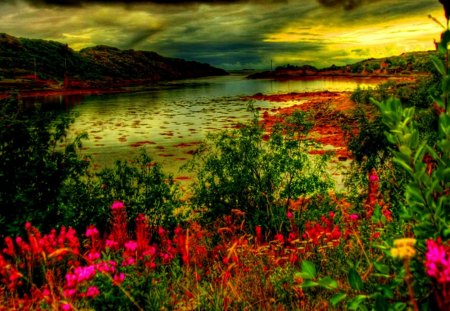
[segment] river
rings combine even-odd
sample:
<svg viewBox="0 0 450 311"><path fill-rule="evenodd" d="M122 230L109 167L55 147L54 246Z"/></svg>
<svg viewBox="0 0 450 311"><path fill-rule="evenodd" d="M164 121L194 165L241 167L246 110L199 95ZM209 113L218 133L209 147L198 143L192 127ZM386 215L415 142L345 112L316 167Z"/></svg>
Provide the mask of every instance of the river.
<svg viewBox="0 0 450 311"><path fill-rule="evenodd" d="M233 74L228 76L202 78L164 83L146 90L137 92L88 96L76 98L69 108L77 114L76 122L70 127L69 138L87 131L90 140L84 141L83 152L92 156L95 168L108 167L117 159L129 159L132 155L137 154L139 148L145 148L152 158L162 165L165 171L180 177L179 167L190 158L198 143L210 132L234 127L237 122L244 122L253 116L247 110L248 101L241 97L258 93L269 94L316 91L352 91L359 85L363 87L374 86L377 82L365 80L322 79L294 81L250 80L239 74ZM279 103L256 101L254 107L269 108L276 108L293 105L291 102Z"/></svg>

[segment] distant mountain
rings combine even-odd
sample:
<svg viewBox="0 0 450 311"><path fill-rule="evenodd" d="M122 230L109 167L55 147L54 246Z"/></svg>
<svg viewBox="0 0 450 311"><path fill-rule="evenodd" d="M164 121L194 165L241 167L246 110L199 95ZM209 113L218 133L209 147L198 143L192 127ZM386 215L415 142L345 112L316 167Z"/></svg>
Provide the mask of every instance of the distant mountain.
<svg viewBox="0 0 450 311"><path fill-rule="evenodd" d="M71 49L68 45L53 41L21 38L14 37L0 32L0 81L20 81L24 82L31 79L44 85L49 83L77 87L97 87L133 85L140 85L165 80L171 80L209 76L226 75L226 71L202 63L174 58L164 57L154 52L145 51L125 50L107 46L97 46L84 49L78 52Z"/></svg>
<svg viewBox="0 0 450 311"><path fill-rule="evenodd" d="M333 65L329 67L320 69L307 65L300 66L290 65L281 66L272 71L258 72L248 76L248 78L255 79L262 79L266 78L279 79L285 79L309 76L378 76L401 75L421 74L428 73L434 69L430 56L438 54L434 51L421 51L417 52L412 52L404 53L400 55L382 58L371 58L351 64L343 66L337 66Z"/></svg>

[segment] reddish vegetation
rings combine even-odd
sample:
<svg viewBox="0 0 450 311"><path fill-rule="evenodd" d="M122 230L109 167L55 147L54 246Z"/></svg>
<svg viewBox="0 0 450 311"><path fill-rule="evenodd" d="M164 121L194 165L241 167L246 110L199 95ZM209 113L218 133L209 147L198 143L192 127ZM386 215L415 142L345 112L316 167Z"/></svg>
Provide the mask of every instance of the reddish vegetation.
<svg viewBox="0 0 450 311"><path fill-rule="evenodd" d="M193 146L198 145L201 143L199 142L192 142L188 143L180 143L173 146L173 147L178 148L184 148Z"/></svg>
<svg viewBox="0 0 450 311"><path fill-rule="evenodd" d="M124 89L117 88L115 89L56 89L52 90L50 89L42 90L20 91L19 98L39 97L56 96L82 95L97 95L115 93L121 93L130 92ZM6 98L11 95L7 93L0 93L0 99Z"/></svg>
<svg viewBox="0 0 450 311"><path fill-rule="evenodd" d="M173 179L176 180L180 180L178 181L185 180L191 180L192 178L188 176L179 176Z"/></svg>
<svg viewBox="0 0 450 311"><path fill-rule="evenodd" d="M188 228L177 227L172 231L159 226L152 226L149 216L139 214L135 220L135 230L129 232L127 210L123 202L115 201L111 207L110 231L102 234L93 224L88 227L81 241L75 229L63 227L58 231L54 229L48 234L44 234L27 222L25 226L27 237L4 238L5 247L0 252L0 279L7 291L0 292L2 301L6 308L0 310L13 309L18 305L27 311L38 305L51 306L51 310L75 310L90 303L94 298L105 299L111 288L123 286L127 291L139 276L151 277L158 268L175 264L196 282L181 284L185 291L177 291L179 283L168 283L167 291L173 296L173 305L177 305L177 301L185 302L195 297L193 288L183 284L196 284L200 281L208 282L212 288L229 288L231 284L255 284L247 293L253 295L267 293L267 285L260 276L263 272L269 279L276 275L276 269L292 269L312 256L325 263L328 255L339 247L347 250L360 245L354 243L353 236L360 236L361 220L371 215L352 214L352 205L345 200L332 196L335 209L305 222L304 228L297 225L296 217L309 208L310 199L302 198L290 203L285 220L290 223L290 231L285 233L268 234L263 226L255 226L254 236L244 231L245 212L237 209L232 209L230 214L216 220L217 231L208 231L196 222L191 222ZM304 309L310 303L301 286L303 279L297 277L294 284L285 283L282 288L296 297L298 309ZM372 206L378 197L378 176L373 172L369 175L370 183L368 204ZM381 222L368 228L371 241L380 238L379 229L384 226ZM31 288L26 286L28 280L39 280ZM42 265L47 273L42 275L37 272ZM211 248L211 237L217 240L217 244ZM390 215L389 209L384 209L384 215ZM126 295L138 307L131 295ZM233 298L243 297L236 293ZM180 176L180 180L190 177ZM223 310L228 310L226 302Z"/></svg>
<svg viewBox="0 0 450 311"><path fill-rule="evenodd" d="M147 144L150 145L156 144L155 142L147 141L139 141L141 142L136 142L129 145L134 148L140 147Z"/></svg>
<svg viewBox="0 0 450 311"><path fill-rule="evenodd" d="M296 93L268 95L257 94L251 97L251 99L271 101L275 102L298 101L304 102L289 107L276 109L271 109L272 114L266 110L262 116L262 121L269 132L276 123L284 122L284 118L290 115L296 110L310 112L314 119L314 125L308 137L315 141L324 145L332 146L335 153L340 160L344 160L350 157L344 137L346 136L340 125L337 117L343 115L354 107L354 103L350 99L348 93L344 92L326 92ZM313 150L310 154L324 154L326 150Z"/></svg>
<svg viewBox="0 0 450 311"><path fill-rule="evenodd" d="M278 94L266 95L259 93L248 97L244 97L244 100L262 100L276 102L298 101L304 99L318 98L327 99L332 98L342 93L323 91L321 92L314 92L298 93L294 92L287 94Z"/></svg>

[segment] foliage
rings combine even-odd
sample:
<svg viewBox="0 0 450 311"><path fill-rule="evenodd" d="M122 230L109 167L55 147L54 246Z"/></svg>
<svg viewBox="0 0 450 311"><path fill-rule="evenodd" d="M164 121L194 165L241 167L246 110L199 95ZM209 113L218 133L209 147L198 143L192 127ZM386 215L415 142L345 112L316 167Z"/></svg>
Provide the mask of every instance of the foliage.
<svg viewBox="0 0 450 311"><path fill-rule="evenodd" d="M7 99L0 102L0 156L2 160L0 164L0 210L1 234L8 232L17 232L26 220L32 220L41 227L59 222L63 213L57 205L57 201L66 180L83 175L87 167L87 162L78 156L78 149L81 145L81 140L86 137L82 135L68 143L64 150L55 149L58 143L65 139L66 131L73 119L70 115L44 111L33 107L29 108L24 107L22 103L15 99Z"/></svg>
<svg viewBox="0 0 450 311"><path fill-rule="evenodd" d="M407 208L404 208L404 217L414 224L415 236L420 239L439 236L444 237L450 236L449 225L447 217L450 203L448 193L450 178L448 174L450 138L450 117L445 113L441 113L439 120L439 135L436 149L430 147L426 140L420 140L418 130L413 120L414 108L403 108L398 100L392 99L380 104L383 116L383 120L392 130L387 134L388 140L399 148L394 151L394 162L402 168L409 176L411 180L407 186L405 195Z"/></svg>
<svg viewBox="0 0 450 311"><path fill-rule="evenodd" d="M399 99L392 98L382 101L374 101L380 109L382 122L388 129L385 134L390 143L394 146L389 149L392 154L393 163L407 176L404 192L404 202L400 201L392 207L400 210L398 224L404 228L405 233L391 232L393 236L398 235L405 236L412 235L414 238L401 238L393 241L394 247L390 248L388 243L379 246L384 252L395 260L402 260L402 265L386 264L374 260L373 265L381 274L373 274L373 278L384 278L383 285L373 288L370 294L360 294L352 297L349 301L347 307L355 310L373 301L377 309L390 310L404 309L408 307L419 311L419 305L426 310L431 309L447 310L450 304L450 294L447 288L450 281L445 275L450 270L450 249L447 244L450 234L448 212L450 204L449 198L450 178L448 165L450 161L449 155L450 147L450 116L447 103L450 90L448 82L448 62L443 62L435 56L432 60L441 75L440 84L442 96L438 98L431 92L434 101L437 105L436 110L438 117L437 126L424 133L420 131L415 110L424 106L418 105L403 108ZM450 32L448 28L441 36L442 40L439 44L439 51L444 54L444 59L449 60L447 47L450 40ZM349 282L353 289L364 289L355 270L349 276ZM423 256L416 251L424 251L425 241L427 246L425 269ZM396 290L404 293L404 298L394 296ZM341 292L338 300L347 298L348 294ZM386 284L387 279L392 279L392 272L397 276ZM371 276L370 269L366 275ZM431 291L425 289L432 287Z"/></svg>
<svg viewBox="0 0 450 311"><path fill-rule="evenodd" d="M118 161L110 168L105 168L82 179L69 179L64 186L64 196L58 201L65 214L63 224L72 226L78 229L83 228L87 223L94 224L101 230L106 229L109 211L106 207L116 200L121 200L126 204L129 216L133 219L139 214L150 216L152 227L162 226L173 229L178 220L174 217L174 209L180 206L178 187L171 176L165 175L159 164L155 163L143 150L137 158L127 161Z"/></svg>
<svg viewBox="0 0 450 311"><path fill-rule="evenodd" d="M205 217L209 220L213 220L225 214L230 214L233 209L238 209L245 213L247 223L253 227L259 225L269 228L275 232L287 228L286 216L291 202L302 196L313 196L326 190L330 185L330 181L325 172L325 158L311 161L307 153L310 142L298 138L307 132L310 126L304 113L298 112L291 116L287 125L278 125L269 136L265 132L265 128L261 125L256 117L248 124L240 125L238 129L222 132L218 134L208 136L208 142L201 147L190 165L192 169L196 170L198 181L194 188L192 201L199 208L206 208Z"/></svg>
<svg viewBox="0 0 450 311"><path fill-rule="evenodd" d="M378 172L381 178L383 191L393 205L404 204L403 192L409 177L393 163L393 154L388 140L385 134L389 127L383 122L379 109L372 103L385 101L394 96L404 101L406 106L415 107L417 112L414 117L421 138L435 141L438 117L432 104L432 96L440 96L439 80L434 73L431 77L418 79L415 83L390 83L378 85L376 89L364 89L358 88L352 93L351 98L357 105L352 116L357 120L357 131L348 130L348 147L354 157L350 173L347 177L346 182L350 189L355 190L356 201L360 200L359 191L355 185L360 185L364 188L365 177L374 167Z"/></svg>

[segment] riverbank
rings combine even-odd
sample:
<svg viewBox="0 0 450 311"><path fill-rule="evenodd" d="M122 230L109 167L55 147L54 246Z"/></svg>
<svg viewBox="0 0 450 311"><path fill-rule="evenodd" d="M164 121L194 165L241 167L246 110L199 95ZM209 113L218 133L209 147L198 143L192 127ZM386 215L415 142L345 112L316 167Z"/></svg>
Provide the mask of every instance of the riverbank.
<svg viewBox="0 0 450 311"><path fill-rule="evenodd" d="M275 70L273 71L267 71L255 73L246 77L249 79L270 79L280 81L287 81L306 80L329 79L356 80L372 82L382 80L389 80L399 82L413 82L422 77L428 77L430 73L422 73L418 72L414 73L409 72L396 74L385 73L353 73L342 71L306 72L302 70Z"/></svg>
<svg viewBox="0 0 450 311"><path fill-rule="evenodd" d="M133 89L129 89L121 87L115 88L82 88L78 89L62 88L54 88L32 89L13 89L6 91L0 92L0 100L5 99L11 96L17 96L19 99L26 98L55 97L56 96L71 96L78 95L82 96L93 95L112 94L117 93L125 93L134 91Z"/></svg>
<svg viewBox="0 0 450 311"><path fill-rule="evenodd" d="M322 145L321 149L316 149L311 151L312 154L323 154L328 151L334 152L338 161L346 161L352 157L347 148L347 134L342 128L343 123L355 132L356 124L351 115L351 111L356 107L355 103L350 99L350 92L333 92L324 91L320 92L311 92L267 95L259 94L243 98L247 100L253 100L275 102L292 102L291 106L273 109L262 109L261 123L264 125L269 133L276 123L285 122L286 117L291 115L295 111L303 111L309 113L314 124L306 138L310 139Z"/></svg>

